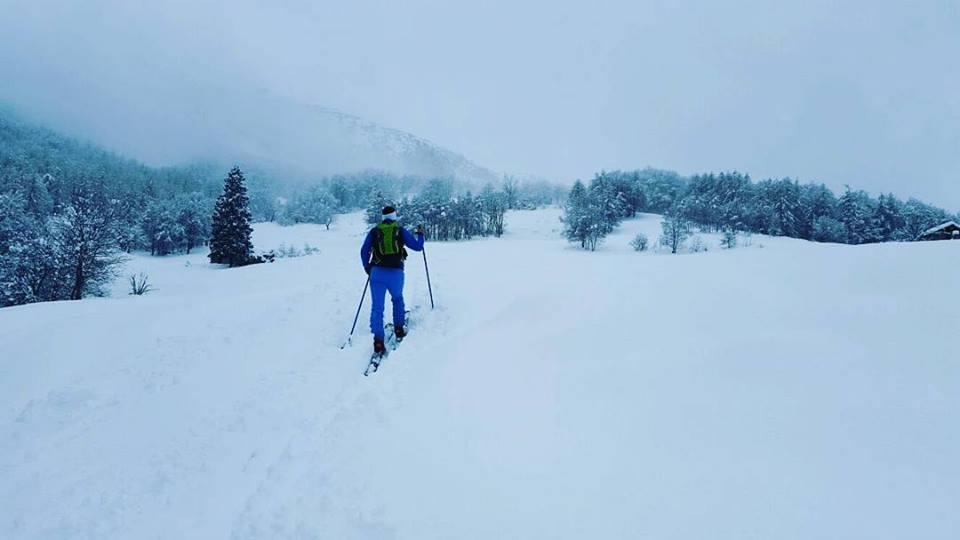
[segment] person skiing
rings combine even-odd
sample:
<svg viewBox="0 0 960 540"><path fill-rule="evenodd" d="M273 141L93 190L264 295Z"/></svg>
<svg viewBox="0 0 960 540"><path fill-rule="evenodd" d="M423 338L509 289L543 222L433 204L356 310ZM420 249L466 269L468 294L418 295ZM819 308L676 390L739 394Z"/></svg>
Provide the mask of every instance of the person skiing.
<svg viewBox="0 0 960 540"><path fill-rule="evenodd" d="M403 296L404 276L404 261L407 255L406 248L421 251L424 245L424 232L421 226L416 229L416 236L399 225L396 210L391 206L385 206L382 211L382 221L368 232L360 250L361 261L365 272L369 275L372 304L370 319L370 327L374 337L374 354L382 354L386 351L384 343L384 324L383 320L386 290L390 292L393 310L394 335L399 340L406 336L405 323L405 308Z"/></svg>

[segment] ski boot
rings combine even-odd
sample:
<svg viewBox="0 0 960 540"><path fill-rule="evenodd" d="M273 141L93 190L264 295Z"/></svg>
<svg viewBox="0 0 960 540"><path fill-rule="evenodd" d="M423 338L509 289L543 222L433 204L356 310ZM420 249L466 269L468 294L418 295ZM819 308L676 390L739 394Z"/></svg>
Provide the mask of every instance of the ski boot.
<svg viewBox="0 0 960 540"><path fill-rule="evenodd" d="M407 333L404 326L400 325L394 327L394 334L398 342L402 341L406 337Z"/></svg>

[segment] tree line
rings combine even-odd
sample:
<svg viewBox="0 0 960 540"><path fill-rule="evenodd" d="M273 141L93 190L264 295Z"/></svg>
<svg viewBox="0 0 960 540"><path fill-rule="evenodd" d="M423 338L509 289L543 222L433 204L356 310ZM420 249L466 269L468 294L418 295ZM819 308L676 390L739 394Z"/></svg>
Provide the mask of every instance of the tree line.
<svg viewBox="0 0 960 540"><path fill-rule="evenodd" d="M683 237L678 232L689 228L691 223L708 232L745 232L797 238L813 241L858 244L893 241L912 241L929 228L956 217L944 210L914 199L903 201L891 194L883 194L875 199L865 191L848 188L838 196L823 184L809 183L803 184L791 179L752 181L748 175L735 172L702 174L685 179L669 171L647 169L639 171L616 171L598 173L587 186L578 180L569 193L564 208L564 234L567 239L591 250L624 219L643 211L667 215L673 238Z"/></svg>
<svg viewBox="0 0 960 540"><path fill-rule="evenodd" d="M504 218L506 211L523 203L519 198L510 199L512 185L508 180L499 190L490 185L485 186L479 194L475 195L470 191L457 195L453 181L434 179L427 184L419 194L398 199L390 198L379 192L373 197L366 210L367 222L372 225L381 221L381 209L388 204L397 208L401 223L408 227L423 225L427 239L443 241L467 240L474 237L501 236L504 232Z"/></svg>
<svg viewBox="0 0 960 540"><path fill-rule="evenodd" d="M140 251L159 257L210 246L216 260L233 266L259 261L246 246L250 235L239 235L223 250L211 240L229 228L216 225L217 215L244 216L242 222L275 221L282 224L317 223L329 227L337 213L364 209L377 198L401 201L411 219L425 222L432 238L448 240L503 233L503 208L529 208L560 201L564 190L545 182L521 182L508 177L495 193L492 187L473 197L468 186L451 179L434 179L372 171L330 176L311 182L282 181L256 170L245 174L236 169L224 180L221 166L206 163L156 169L0 113L0 306L69 299L103 294L124 254ZM233 201L243 201L243 209L224 207L221 200L230 184L230 176L235 176ZM237 224L235 231L245 230L247 225Z"/></svg>
<svg viewBox="0 0 960 540"><path fill-rule="evenodd" d="M101 294L121 253L141 249L161 254L179 250L188 250L206 241L216 186L208 180L212 169L202 166L155 169L0 114L0 306L52 300L77 299L88 294Z"/></svg>
<svg viewBox="0 0 960 540"><path fill-rule="evenodd" d="M321 224L329 228L337 214L366 209L385 201L413 209L425 220L440 222L440 213L466 214L462 208L476 204L495 205L490 192L495 191L507 209L531 209L562 202L565 190L562 186L545 181L523 181L507 176L499 187L487 186L476 197L472 193L473 186L452 178L430 178L370 170L329 176L312 183L280 191L261 220L277 222L284 225L303 223ZM458 239L482 234L473 224L464 224L461 228L437 224L437 238ZM424 207L428 202L432 207Z"/></svg>

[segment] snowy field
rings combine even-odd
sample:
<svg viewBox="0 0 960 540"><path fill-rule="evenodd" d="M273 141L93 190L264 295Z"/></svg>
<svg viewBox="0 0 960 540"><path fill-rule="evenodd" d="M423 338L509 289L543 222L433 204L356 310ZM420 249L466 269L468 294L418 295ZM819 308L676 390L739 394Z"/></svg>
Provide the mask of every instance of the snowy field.
<svg viewBox="0 0 960 540"><path fill-rule="evenodd" d="M960 279L960 242L843 246L761 237L734 251L718 250L716 237L705 237L711 251L677 256L632 252L627 242L640 230L656 241L660 221L653 215L629 221L594 254L575 250L559 238L557 210L509 213L505 238L427 245L438 310L431 312L421 258L408 260L407 304L420 307L410 338L369 379L361 376L370 351L365 308L354 347L341 351L365 279L357 255L364 230L359 215L342 216L329 232L320 227L259 225L254 240L258 250L310 243L320 254L234 270L211 269L203 253L167 258L132 257L124 274L146 272L157 290L144 297L127 296L123 278L110 298L0 309L0 538L330 538L380 538L923 539L960 539Z"/></svg>

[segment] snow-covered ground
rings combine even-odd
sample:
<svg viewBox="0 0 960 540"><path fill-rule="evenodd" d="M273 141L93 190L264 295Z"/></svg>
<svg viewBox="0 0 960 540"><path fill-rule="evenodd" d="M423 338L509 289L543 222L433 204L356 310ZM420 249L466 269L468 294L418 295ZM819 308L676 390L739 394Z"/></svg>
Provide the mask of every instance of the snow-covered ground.
<svg viewBox="0 0 960 540"><path fill-rule="evenodd" d="M626 243L640 230L656 241L659 219L650 215L628 222L594 254L575 250L559 238L556 210L508 214L509 233L505 238L427 245L438 310L430 311L421 258L408 261L407 300L421 309L411 336L370 379L360 376L370 352L363 312L355 346L340 352L364 283L357 253L364 229L357 215L342 217L329 232L320 227L256 227L257 250L310 243L320 254L234 270L213 269L202 254L165 258L133 257L125 273L146 272L157 290L144 297L127 296L121 279L114 298L24 306L0 311L0 538L648 538L663 539L960 538L960 302L960 242L850 247L755 236L750 246L723 252L709 236L710 252L677 256L633 252Z"/></svg>

